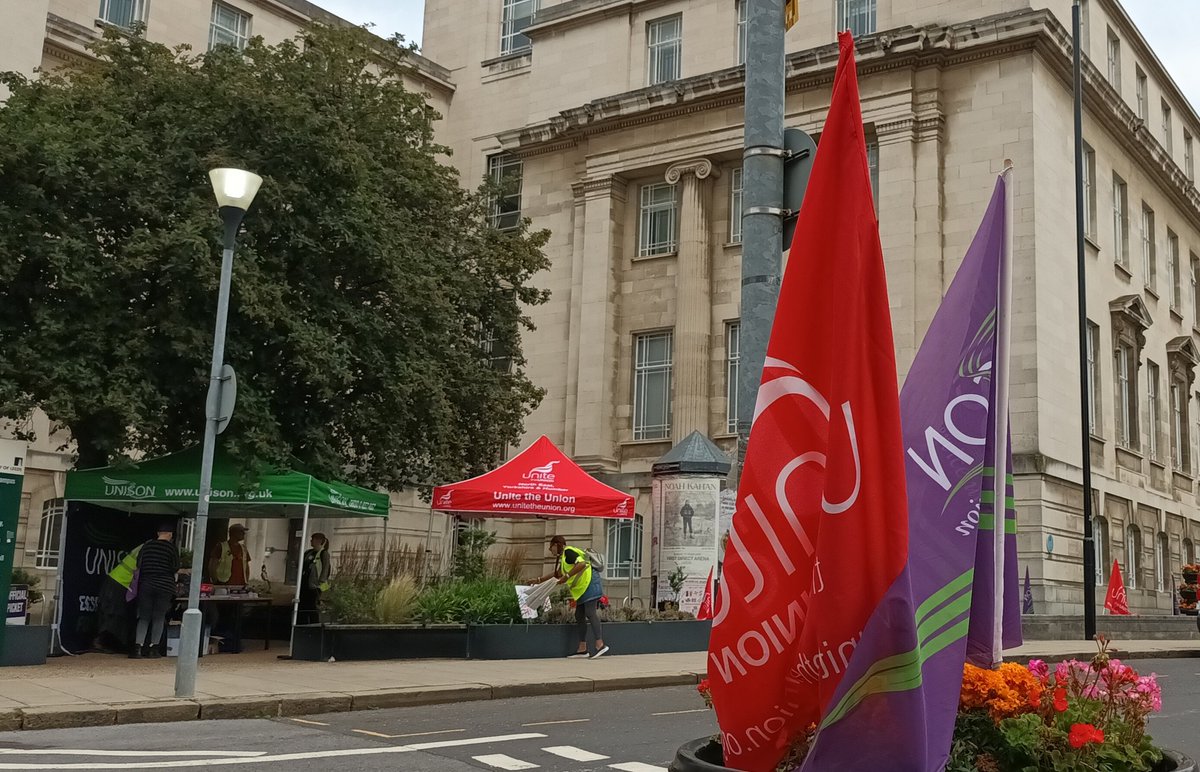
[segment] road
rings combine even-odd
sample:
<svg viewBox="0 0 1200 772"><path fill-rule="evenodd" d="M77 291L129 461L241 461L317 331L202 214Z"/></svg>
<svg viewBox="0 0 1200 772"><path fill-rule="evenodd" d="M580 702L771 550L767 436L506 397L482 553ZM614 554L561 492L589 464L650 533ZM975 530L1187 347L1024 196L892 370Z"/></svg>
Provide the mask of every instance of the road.
<svg viewBox="0 0 1200 772"><path fill-rule="evenodd" d="M332 768L418 772L473 772L479 770L541 770L545 772L663 772L681 742L716 732L714 719L692 687L671 688L516 699L268 720L191 722L0 734L0 769L209 769L268 772L275 769L325 772ZM1200 715L1200 659L1162 659L1131 663L1141 672L1159 672L1164 690L1164 711L1150 722L1157 743L1200 758L1200 737L1194 728Z"/></svg>

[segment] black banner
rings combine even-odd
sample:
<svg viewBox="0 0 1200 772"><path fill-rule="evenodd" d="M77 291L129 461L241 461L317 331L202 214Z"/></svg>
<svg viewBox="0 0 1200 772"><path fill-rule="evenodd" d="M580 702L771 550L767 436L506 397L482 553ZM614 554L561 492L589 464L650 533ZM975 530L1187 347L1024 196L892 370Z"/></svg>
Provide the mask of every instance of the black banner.
<svg viewBox="0 0 1200 772"><path fill-rule="evenodd" d="M98 626L97 616L100 591L107 575L136 547L155 536L161 516L134 515L82 502L70 502L66 516L64 549L60 557L60 570L62 578L61 619L60 634L63 648L72 653L91 650Z"/></svg>

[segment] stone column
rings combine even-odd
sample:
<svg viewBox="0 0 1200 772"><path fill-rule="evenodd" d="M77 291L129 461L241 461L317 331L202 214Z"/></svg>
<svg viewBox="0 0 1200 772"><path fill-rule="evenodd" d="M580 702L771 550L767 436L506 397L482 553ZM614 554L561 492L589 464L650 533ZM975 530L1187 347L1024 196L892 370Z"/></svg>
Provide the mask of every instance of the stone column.
<svg viewBox="0 0 1200 772"><path fill-rule="evenodd" d="M672 440L678 443L694 431L709 435L709 420L711 309L710 185L707 180L717 177L719 173L708 159L694 159L672 165L666 172L666 182L680 186L679 233L676 279L676 320L674 332Z"/></svg>

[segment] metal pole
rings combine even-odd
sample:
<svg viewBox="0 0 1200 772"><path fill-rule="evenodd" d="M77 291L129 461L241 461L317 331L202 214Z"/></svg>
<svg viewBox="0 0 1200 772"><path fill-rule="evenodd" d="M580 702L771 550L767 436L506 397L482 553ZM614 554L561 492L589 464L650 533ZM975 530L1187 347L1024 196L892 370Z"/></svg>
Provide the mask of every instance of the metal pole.
<svg viewBox="0 0 1200 772"><path fill-rule="evenodd" d="M1083 512L1083 578L1085 639L1092 640L1096 634L1096 603L1095 590L1096 558L1094 545L1090 451L1090 412L1091 392L1087 353L1089 336L1086 300L1086 269L1084 181L1082 123L1081 9L1079 0L1074 0L1072 12L1074 85L1074 128L1077 270L1079 343Z"/></svg>
<svg viewBox="0 0 1200 772"><path fill-rule="evenodd" d="M300 548L300 558L296 578L296 586L292 606L291 629L289 635L289 657L294 656L294 630L298 622L298 608L302 583L304 579L304 545L308 537L308 529L310 513L310 501L305 501ZM326 544L326 560L329 560L328 551L328 544ZM309 499L311 499L311 476L309 486Z"/></svg>
<svg viewBox="0 0 1200 772"><path fill-rule="evenodd" d="M784 0L748 0L745 82L744 163L743 179L744 193L741 308L739 332L738 415L738 455L735 467L740 475L753 417L753 412L781 282L784 152L784 99L785 93Z"/></svg>
<svg viewBox="0 0 1200 772"><path fill-rule="evenodd" d="M205 545L217 427L217 412L208 410L208 406L216 404L213 392L220 392L234 250L237 231L245 211L232 207L221 207L220 213L224 223L224 244L210 377L206 414L198 501L192 543L193 563L189 586L188 605L182 619L175 685L175 697L190 698L194 696L202 622L199 599L205 554Z"/></svg>

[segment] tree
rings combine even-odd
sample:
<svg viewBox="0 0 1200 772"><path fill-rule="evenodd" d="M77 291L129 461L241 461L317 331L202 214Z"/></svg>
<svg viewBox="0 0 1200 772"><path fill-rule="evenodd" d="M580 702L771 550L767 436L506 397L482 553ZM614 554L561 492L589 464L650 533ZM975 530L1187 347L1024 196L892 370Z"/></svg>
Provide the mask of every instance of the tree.
<svg viewBox="0 0 1200 772"><path fill-rule="evenodd" d="M406 51L399 38L384 42L362 29L312 28L297 40L270 47L254 39L243 52L224 47L202 56L111 32L93 46L97 62L79 70L29 79L9 72L1 77L12 93L0 116L0 415L19 418L40 407L77 441L80 467L104 464L135 451L158 454L200 441L220 263L220 227L207 177L208 168L231 165L256 171L266 180L245 221L235 262L226 359L240 375L237 411L221 442L244 464L298 460L314 473L398 488L406 483L446 480L490 466L502 446L520 439L523 420L543 395L523 372L519 332L532 326L524 310L548 299L531 278L549 264L541 250L547 236L526 226L500 231L488 225L494 190L465 191L432 134L436 112L398 79ZM495 366L497 346L510 366Z"/></svg>

